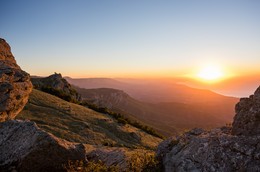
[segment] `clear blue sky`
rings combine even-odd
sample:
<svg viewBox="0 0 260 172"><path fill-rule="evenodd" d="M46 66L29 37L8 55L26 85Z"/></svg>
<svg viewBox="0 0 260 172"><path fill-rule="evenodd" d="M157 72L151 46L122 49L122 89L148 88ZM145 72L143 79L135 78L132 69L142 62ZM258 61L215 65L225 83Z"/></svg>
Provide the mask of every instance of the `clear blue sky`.
<svg viewBox="0 0 260 172"><path fill-rule="evenodd" d="M13 53L21 67L32 75L48 75L54 72L60 72L65 75L76 77L100 76L111 77L156 74L162 76L166 74L171 75L184 74L187 70L206 63L218 63L229 68L240 70L258 69L260 65L260 0L181 0L177 1L145 0L25 0L0 0L0 13L1 19L0 36L7 40L12 47Z"/></svg>

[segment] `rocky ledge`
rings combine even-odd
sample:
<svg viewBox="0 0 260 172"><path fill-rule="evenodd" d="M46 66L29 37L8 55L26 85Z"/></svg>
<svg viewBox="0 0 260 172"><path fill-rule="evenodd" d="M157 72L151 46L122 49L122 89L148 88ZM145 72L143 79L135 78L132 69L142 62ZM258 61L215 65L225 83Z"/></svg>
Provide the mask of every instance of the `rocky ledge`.
<svg viewBox="0 0 260 172"><path fill-rule="evenodd" d="M175 171L216 171L220 172L233 171L260 171L260 103L260 86L254 94L247 98L242 98L236 106L236 114L233 122L232 127L224 127L207 131L200 129L194 129L180 136L170 138L164 141L158 146L157 155L161 162L163 167L166 172Z"/></svg>
<svg viewBox="0 0 260 172"><path fill-rule="evenodd" d="M42 91L47 92L51 94L55 95L70 102L79 102L81 101L81 97L73 87L63 78L61 74L56 73L54 74L43 78L35 77L30 80L32 81L34 88L35 88Z"/></svg>

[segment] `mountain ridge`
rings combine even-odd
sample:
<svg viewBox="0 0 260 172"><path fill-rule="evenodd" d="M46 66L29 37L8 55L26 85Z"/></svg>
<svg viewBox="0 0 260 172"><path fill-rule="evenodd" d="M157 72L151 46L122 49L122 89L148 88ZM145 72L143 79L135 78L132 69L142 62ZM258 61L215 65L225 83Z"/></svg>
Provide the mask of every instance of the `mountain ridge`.
<svg viewBox="0 0 260 172"><path fill-rule="evenodd" d="M227 98L234 99L238 99L234 97L221 95L210 90L204 89L193 88L183 84L178 84L173 82L146 80L141 79L136 82L129 82L117 81L116 79L108 78L80 78L82 79L64 78L70 83L81 88L91 89L96 88L112 88L124 91L132 97L138 100L152 103L169 102L181 102L186 103L184 102L190 103L198 100L199 94L202 102L203 99L203 102L218 98L223 96ZM208 97L203 98L206 93ZM106 81L110 81L108 85Z"/></svg>

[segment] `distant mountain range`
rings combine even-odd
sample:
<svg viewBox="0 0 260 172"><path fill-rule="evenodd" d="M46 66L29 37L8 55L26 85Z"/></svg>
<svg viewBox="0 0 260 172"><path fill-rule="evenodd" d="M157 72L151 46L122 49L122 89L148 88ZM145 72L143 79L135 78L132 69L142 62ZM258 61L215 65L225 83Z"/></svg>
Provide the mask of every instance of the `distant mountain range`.
<svg viewBox="0 0 260 172"><path fill-rule="evenodd" d="M234 106L239 101L238 98L224 96L213 92L212 91L192 88L181 84L170 84L150 82L138 83L126 83L112 79L104 78L98 78L78 79L66 78L71 84L78 85L74 88L81 94L83 100L101 107L105 107L122 114L132 119L140 121L151 126L168 137L174 133L176 134L195 127L210 128L221 126L231 122L234 115Z"/></svg>
<svg viewBox="0 0 260 172"><path fill-rule="evenodd" d="M111 88L115 89L122 90L134 98L141 101L153 103L168 102L191 103L214 102L220 102L224 101L228 99L238 101L238 99L233 97L224 96L211 91L210 90L193 88L182 84L178 84L171 81L159 80L130 80L124 79L119 80L107 78L88 78L74 79L69 77L65 77L66 80L73 85L77 86L81 88L91 89L96 88Z"/></svg>

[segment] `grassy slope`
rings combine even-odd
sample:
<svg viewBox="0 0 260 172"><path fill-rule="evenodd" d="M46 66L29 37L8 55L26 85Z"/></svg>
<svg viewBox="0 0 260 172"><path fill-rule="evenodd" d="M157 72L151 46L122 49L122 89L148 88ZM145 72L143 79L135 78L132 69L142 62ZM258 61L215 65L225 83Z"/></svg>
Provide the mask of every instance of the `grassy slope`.
<svg viewBox="0 0 260 172"><path fill-rule="evenodd" d="M46 131L51 133L61 138L65 139L69 141L85 143L99 145L112 145L119 146L136 147L140 147L155 148L161 139L150 135L136 128L129 125L123 125L119 124L113 119L107 115L99 113L85 107L71 103L65 101L61 99L46 93L37 90L33 90L31 94L28 102L23 111L19 114L17 118L24 119L28 119L36 122L38 126Z"/></svg>

